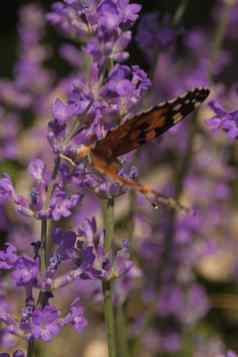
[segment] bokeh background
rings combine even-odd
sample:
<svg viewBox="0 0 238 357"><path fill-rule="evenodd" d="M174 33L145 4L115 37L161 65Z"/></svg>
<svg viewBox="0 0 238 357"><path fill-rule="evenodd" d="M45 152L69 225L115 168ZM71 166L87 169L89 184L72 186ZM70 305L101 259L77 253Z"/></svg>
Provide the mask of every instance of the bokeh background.
<svg viewBox="0 0 238 357"><path fill-rule="evenodd" d="M237 254L238 250L237 237L237 188L236 177L227 184L234 194L229 198L230 202L224 210L217 215L218 221L210 222L213 227L207 233L212 240L216 234L220 237L216 242L219 246L218 250L195 267L193 271L193 280L203 288L209 307L193 325L188 328L180 325L178 329L182 336L180 348L156 351L157 339L156 334L148 334L144 346L141 340L136 342L136 333L130 336L130 345L134 356L140 356L141 344L144 349L141 356L173 356L182 357L193 356L197 357L204 356L219 357L224 351L231 350L238 352L238 299ZM102 309L100 303L91 306L85 297L84 301L89 321L89 326L85 333L79 337L74 333L67 330L48 345L44 356L61 356L106 357L106 348ZM4 3L0 12L0 46L1 50L0 71L0 78L12 78L12 70L18 54L18 36L17 31L18 15L20 7L32 2L12 0ZM196 1L190 0L177 29L181 33L176 43L176 56L181 57L186 55L182 41L183 34L198 28L206 30L211 36L215 32L214 15L215 8L222 6L222 1ZM67 40L65 36L58 32L52 26L48 25L44 42L50 43L53 49L51 58L47 61L46 66L56 72L59 77L70 73L70 66L58 56L58 50L63 42ZM227 39L224 46L232 52L232 62L213 80L216 87L216 81L226 87L228 91L237 84L237 69L238 47L235 41ZM236 142L229 143L222 135L215 144L211 144L218 156L222 155L227 166L237 174L237 146ZM175 1L157 0L159 1L136 1L143 5L142 15L159 11L161 18L168 17L172 18L181 2ZM20 187L24 187L23 183L25 167L30 155L30 149L26 155L27 145L20 144L24 161L17 160L1 160L1 172L8 171L13 175L16 182L21 180ZM146 307L137 297L137 290L131 292L127 307L131 332L135 322ZM130 64L138 64L151 75L151 68L146 58L146 54L134 39L130 45ZM151 170L150 181L155 184L157 180L157 171L151 169L166 162L166 166L173 165L176 159L170 149L176 150L175 142L168 151L162 159L157 161L153 157L151 165L146 166L146 170ZM126 212L126 199L122 199L119 203L117 226L119 238L126 238L125 226L130 220ZM22 133L34 124L34 118L28 113L21 117ZM176 326L177 322L170 318L163 321L161 329ZM2 223L1 230L1 244L9 239L8 231ZM142 264L148 280L150 276L149 255ZM54 1L37 1L47 12ZM152 322L155 329L162 323L159 318ZM221 225L219 225L219 215L227 215ZM212 115L208 110L200 115L207 118ZM157 219L153 215L153 228L156 232ZM234 100L229 107L234 110L236 101ZM144 167L142 163L140 172L143 179ZM166 96L164 91L154 98ZM136 36L139 21L133 30ZM159 79L155 86L155 92L160 85ZM168 212L168 217L172 223L171 212ZM148 155L156 148L151 146ZM194 299L194 310L198 303ZM179 140L179 136L175 136L173 140ZM193 310L193 300L191 300L191 310ZM168 72L168 80L171 81L171 76ZM153 237L158 239L158 232ZM18 221L13 219L17 227ZM173 344L171 337L169 345ZM162 80L166 79L165 72ZM213 160L208 166L213 165ZM185 87L181 82L181 88ZM26 141L25 137L20 141ZM14 300L14 294L10 297ZM144 229L145 234L149 233Z"/></svg>

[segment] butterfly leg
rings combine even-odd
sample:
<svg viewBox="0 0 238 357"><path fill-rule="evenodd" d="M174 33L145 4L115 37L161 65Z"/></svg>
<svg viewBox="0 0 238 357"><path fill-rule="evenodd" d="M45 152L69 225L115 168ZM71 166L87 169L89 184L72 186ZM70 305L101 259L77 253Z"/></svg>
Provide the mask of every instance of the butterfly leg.
<svg viewBox="0 0 238 357"><path fill-rule="evenodd" d="M150 202L155 209L159 208L159 204L165 205L174 209L181 211L190 212L191 210L181 204L176 200L152 189L148 185L143 185L137 181L121 176L117 174L118 166L116 162L108 163L102 158L92 153L92 163L96 170L103 175L122 185L134 190L144 195L146 199Z"/></svg>

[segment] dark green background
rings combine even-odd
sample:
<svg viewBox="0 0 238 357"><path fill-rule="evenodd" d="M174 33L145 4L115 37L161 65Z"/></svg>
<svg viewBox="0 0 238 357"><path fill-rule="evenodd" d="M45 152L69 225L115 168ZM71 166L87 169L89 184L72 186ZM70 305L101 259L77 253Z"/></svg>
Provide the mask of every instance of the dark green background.
<svg viewBox="0 0 238 357"><path fill-rule="evenodd" d="M18 46L17 43L17 27L18 11L21 6L28 3L40 3L47 11L54 2L55 1L49 0L33 1L15 0L11 0L3 3L0 12L0 40L1 54L0 77L11 76L12 67L16 59ZM181 25L186 28L192 27L195 25L202 26L208 23L210 18L212 9L215 3L215 0L202 1L190 0L188 7L182 21ZM143 12L158 11L162 14L169 14L173 16L181 1L175 0L166 1L166 0L145 1L134 1L143 5ZM57 43L58 35L51 29L49 32L50 39Z"/></svg>

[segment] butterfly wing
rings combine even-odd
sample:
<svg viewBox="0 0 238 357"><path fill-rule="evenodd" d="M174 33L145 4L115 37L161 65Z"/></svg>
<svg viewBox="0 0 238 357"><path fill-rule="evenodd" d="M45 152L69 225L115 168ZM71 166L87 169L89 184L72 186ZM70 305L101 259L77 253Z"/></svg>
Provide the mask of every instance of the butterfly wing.
<svg viewBox="0 0 238 357"><path fill-rule="evenodd" d="M206 88L197 88L184 94L184 95L163 103L127 121L123 124L109 132L104 139L97 142L93 151L95 155L98 155L105 158L106 161L111 161L118 157L131 151L161 135L184 118L189 114L208 97L210 91Z"/></svg>

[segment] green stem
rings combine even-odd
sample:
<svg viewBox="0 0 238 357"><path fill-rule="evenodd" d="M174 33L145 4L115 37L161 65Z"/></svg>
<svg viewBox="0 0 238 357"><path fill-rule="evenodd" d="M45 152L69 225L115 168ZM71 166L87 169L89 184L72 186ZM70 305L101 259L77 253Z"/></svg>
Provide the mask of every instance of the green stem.
<svg viewBox="0 0 238 357"><path fill-rule="evenodd" d="M135 224L134 215L135 204L136 194L134 190L130 190L129 195L129 205L128 220L129 220L127 228L128 233L129 251L132 256L134 255L134 251L133 236L135 228Z"/></svg>
<svg viewBox="0 0 238 357"><path fill-rule="evenodd" d="M184 14L187 8L189 1L190 0L182 0L182 1L180 5L175 13L173 21L173 25L176 26L178 25L183 17Z"/></svg>
<svg viewBox="0 0 238 357"><path fill-rule="evenodd" d="M46 270L47 266L48 259L47 252L47 219L42 219L41 224L41 252L40 257L41 259L40 264L41 272L43 272Z"/></svg>
<svg viewBox="0 0 238 357"><path fill-rule="evenodd" d="M119 301L117 308L116 306L116 324L117 338L117 342L118 356L129 357L130 357L129 347L128 342L127 326L127 322L125 310L125 304L121 304Z"/></svg>
<svg viewBox="0 0 238 357"><path fill-rule="evenodd" d="M41 220L41 232L40 236L41 236L40 259L40 270L43 275L46 270L48 265L50 254L50 247L48 233L48 220L45 218ZM45 205L47 210L54 188L54 181L57 175L60 162L60 158L57 156L51 179L51 182L48 189L48 193ZM31 339L28 344L27 351L27 357L36 357L40 355L41 347L41 343L35 339ZM41 290L38 297L37 304L38 306L43 307L45 303L45 292Z"/></svg>
<svg viewBox="0 0 238 357"><path fill-rule="evenodd" d="M110 252L111 250L114 232L114 201L113 199L103 200L103 216L105 232L104 247L106 253Z"/></svg>
<svg viewBox="0 0 238 357"><path fill-rule="evenodd" d="M104 305L104 312L105 320L107 335L108 349L109 357L116 357L116 345L115 326L114 311L113 307L112 292L112 281L108 281L104 280L103 283ZM103 200L103 213L105 233L104 248L106 253L110 252L112 247L112 243L114 231L114 223L113 208L114 204L113 199Z"/></svg>
<svg viewBox="0 0 238 357"><path fill-rule="evenodd" d="M32 339L32 340L28 342L27 357L34 357L35 355L35 340Z"/></svg>
<svg viewBox="0 0 238 357"><path fill-rule="evenodd" d="M218 57L223 44L229 18L229 13L232 6L234 5L235 1L231 0L226 0L225 3L222 15L215 31L212 43L210 63L209 70L208 69L209 77L211 74L213 65L216 63Z"/></svg>
<svg viewBox="0 0 238 357"><path fill-rule="evenodd" d="M47 265L47 254L46 250L47 242L47 219L43 219L42 221L41 219L41 238L40 259L40 270L42 274L46 269ZM37 351L39 351L39 341L36 341L33 337L28 343L27 353L27 357L36 357L37 355ZM42 306L44 302L44 292L40 291L38 298L37 305L38 305Z"/></svg>
<svg viewBox="0 0 238 357"><path fill-rule="evenodd" d="M172 20L172 25L175 27L177 27L181 21L188 6L189 2L189 0L181 0L181 3L177 9ZM160 56L160 52L159 50L157 54L155 57L155 61L153 65L151 66L152 70L151 74L150 72L150 77L153 79L155 79L157 71L157 68L159 64ZM153 91L153 86L152 88L152 93ZM157 98L155 97L155 99L159 99Z"/></svg>
<svg viewBox="0 0 238 357"><path fill-rule="evenodd" d="M184 183L185 179L189 172L190 168L192 164L193 156L193 150L196 133L197 127L197 114L196 114L193 122L190 122L189 132L188 137L187 145L184 156L182 158L175 170L175 179L174 183L175 189L175 199L179 201L184 189ZM164 243L164 251L163 258L161 262L163 267L173 266L174 246L173 248L174 243L175 227L176 229L177 212L173 209L169 209L170 220L167 230L165 234Z"/></svg>

